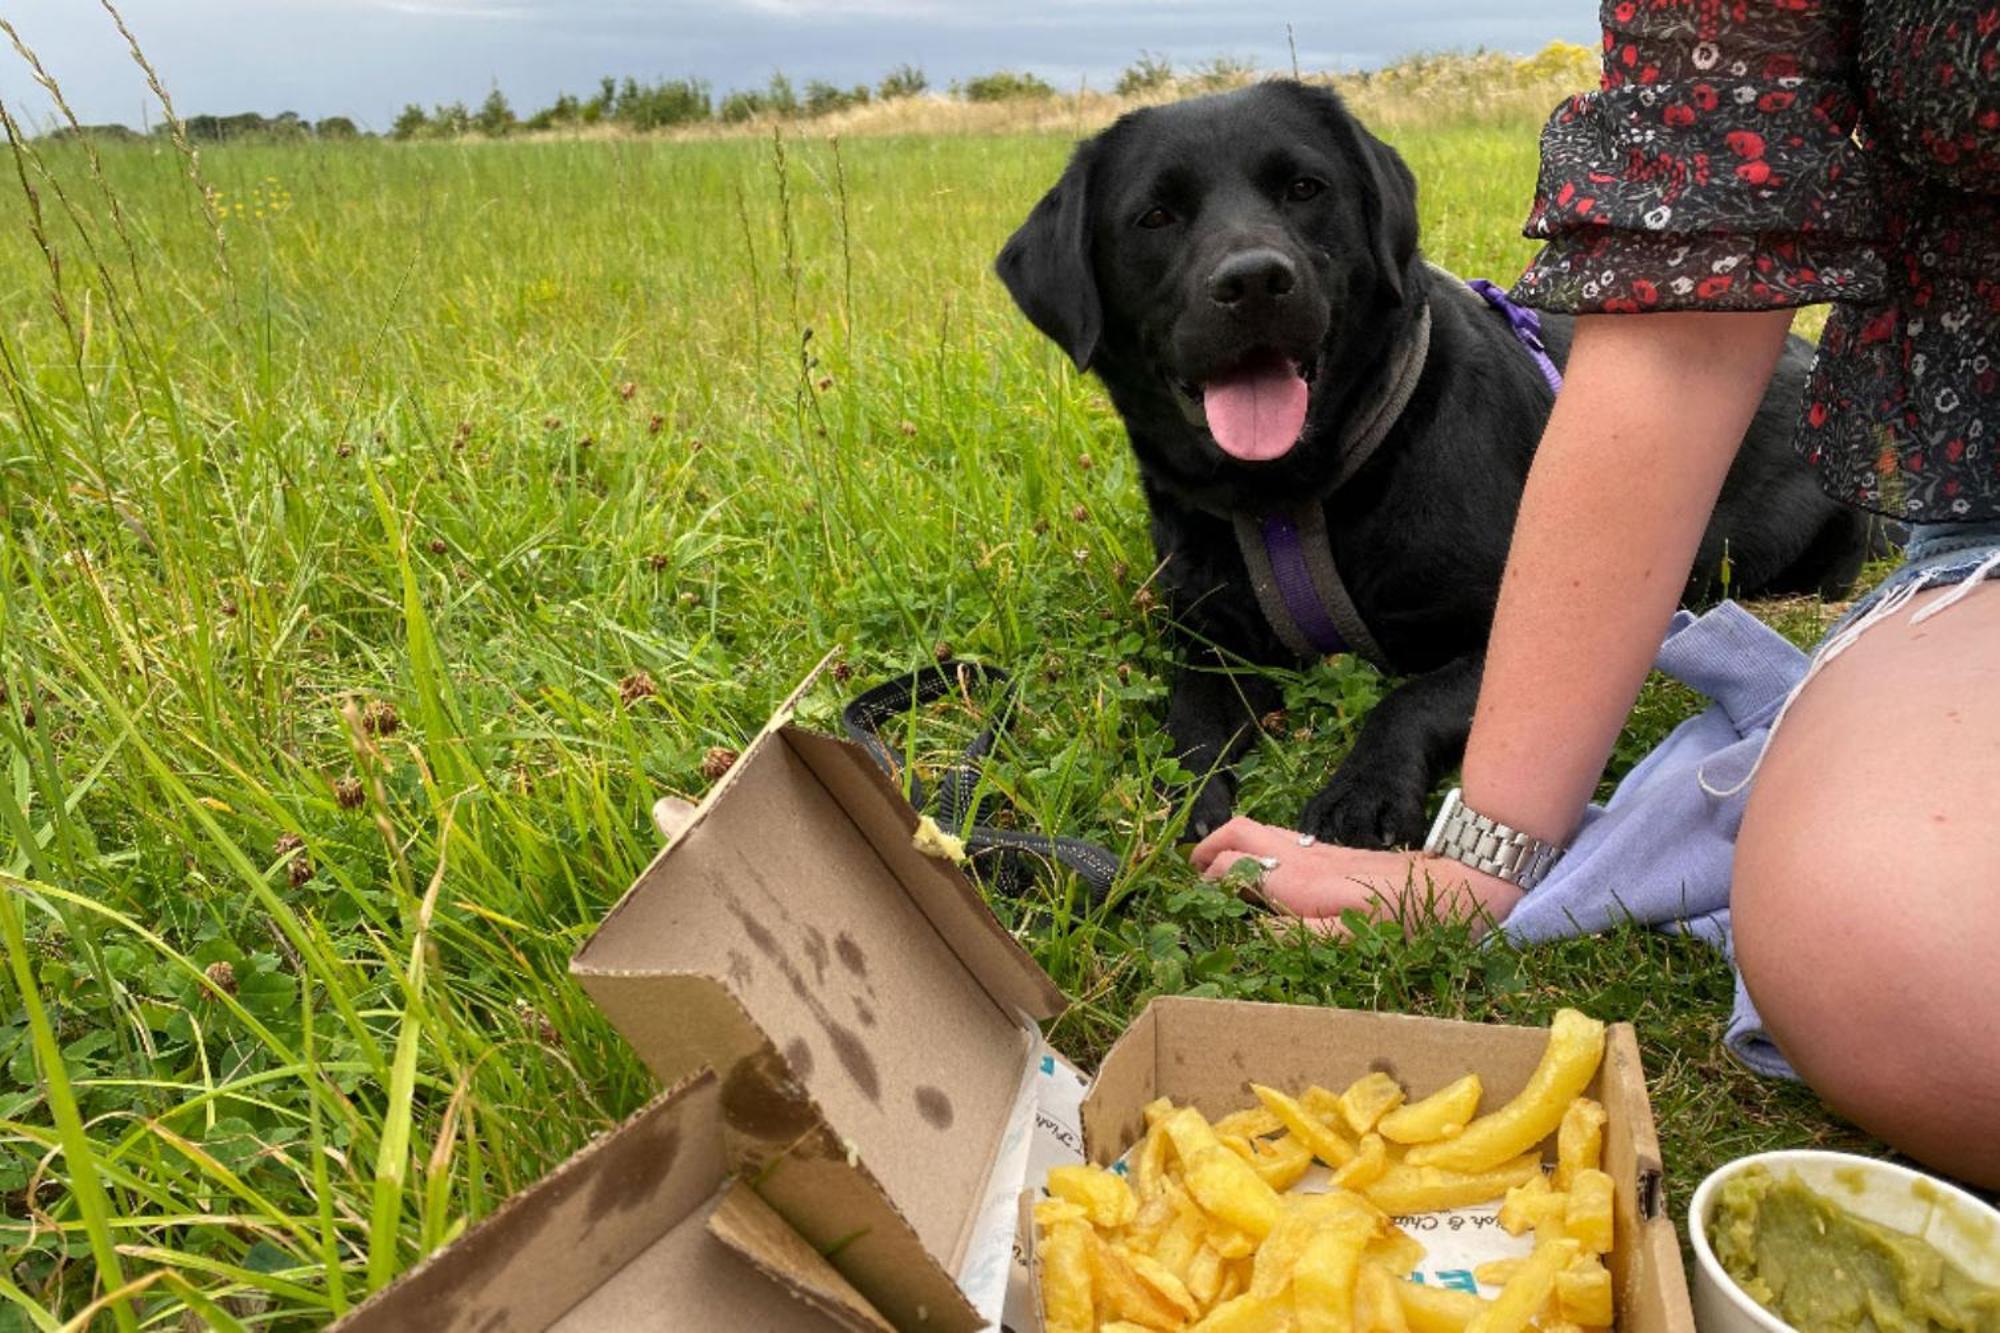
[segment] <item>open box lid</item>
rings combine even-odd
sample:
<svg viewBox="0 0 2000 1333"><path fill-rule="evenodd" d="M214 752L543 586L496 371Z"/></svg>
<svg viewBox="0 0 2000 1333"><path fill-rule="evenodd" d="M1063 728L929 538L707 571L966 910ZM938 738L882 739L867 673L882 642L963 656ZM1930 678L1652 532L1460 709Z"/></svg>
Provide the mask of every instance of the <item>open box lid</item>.
<svg viewBox="0 0 2000 1333"><path fill-rule="evenodd" d="M706 1071L653 1100L618 1128L592 1143L456 1241L406 1273L334 1326L342 1333L649 1333L653 1330L768 1328L811 1333L885 1330L889 1327L847 1283L745 1188L729 1182L718 1079Z"/></svg>
<svg viewBox="0 0 2000 1333"><path fill-rule="evenodd" d="M980 1320L955 1283L1001 1142L1019 1110L1038 1021L1060 1010L1062 994L1001 925L957 867L916 850L917 815L861 748L789 724L807 678L572 960L572 974L664 1083L706 1064L720 1071L724 1130L763 1198L896 1324L976 1328Z"/></svg>

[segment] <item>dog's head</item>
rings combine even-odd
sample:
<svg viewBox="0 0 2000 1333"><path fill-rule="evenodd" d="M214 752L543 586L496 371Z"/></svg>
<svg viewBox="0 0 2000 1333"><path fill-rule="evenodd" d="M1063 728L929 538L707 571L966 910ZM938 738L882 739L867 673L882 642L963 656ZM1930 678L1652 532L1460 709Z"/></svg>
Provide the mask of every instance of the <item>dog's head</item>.
<svg viewBox="0 0 2000 1333"><path fill-rule="evenodd" d="M1379 362L1383 331L1404 303L1418 246L1414 180L1398 156L1359 125L1331 91L1282 81L1131 113L1078 148L1065 173L1001 250L996 270L1025 314L1082 368L1095 369L1110 390L1146 460L1171 484L1245 498L1324 475L1334 466L1331 421L1358 387L1342 368Z"/></svg>

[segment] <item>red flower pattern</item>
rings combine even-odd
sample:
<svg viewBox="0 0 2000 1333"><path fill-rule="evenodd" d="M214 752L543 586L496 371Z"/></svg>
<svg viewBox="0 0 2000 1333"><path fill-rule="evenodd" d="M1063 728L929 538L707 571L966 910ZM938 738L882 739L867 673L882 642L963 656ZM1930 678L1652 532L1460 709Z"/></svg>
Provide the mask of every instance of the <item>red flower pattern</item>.
<svg viewBox="0 0 2000 1333"><path fill-rule="evenodd" d="M1826 330L1798 430L1798 449L1832 495L1859 506L1922 522L2000 518L2000 0L1605 0L1602 89L1558 106L1544 133L1541 177L1525 233L1548 244L1515 289L1518 300L1548 309L1610 314L1680 309L1749 310L1835 302Z"/></svg>

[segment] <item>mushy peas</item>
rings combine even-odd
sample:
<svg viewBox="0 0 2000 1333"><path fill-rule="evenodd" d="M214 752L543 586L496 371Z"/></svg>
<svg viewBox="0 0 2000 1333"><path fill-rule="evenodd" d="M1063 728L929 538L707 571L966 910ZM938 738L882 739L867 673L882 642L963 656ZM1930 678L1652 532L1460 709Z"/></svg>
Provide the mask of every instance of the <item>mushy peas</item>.
<svg viewBox="0 0 2000 1333"><path fill-rule="evenodd" d="M2000 1333L2000 1289L1974 1281L1927 1242L1856 1216L1792 1178L1780 1180L1759 1164L1724 1182L1708 1228L1720 1264L1748 1295L1802 1333L1923 1333L1942 1329L1961 1333Z"/></svg>

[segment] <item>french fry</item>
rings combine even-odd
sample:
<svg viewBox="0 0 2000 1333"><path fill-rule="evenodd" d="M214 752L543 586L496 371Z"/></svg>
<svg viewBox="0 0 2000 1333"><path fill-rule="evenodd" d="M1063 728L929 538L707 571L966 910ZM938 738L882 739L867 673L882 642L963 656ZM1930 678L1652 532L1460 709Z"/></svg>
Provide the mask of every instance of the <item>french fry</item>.
<svg viewBox="0 0 2000 1333"><path fill-rule="evenodd" d="M1038 1228L1044 1232L1064 1222L1089 1222L1089 1214L1077 1204L1058 1198L1049 1198L1037 1201L1034 1207L1034 1217Z"/></svg>
<svg viewBox="0 0 2000 1333"><path fill-rule="evenodd" d="M1185 1286L1201 1310L1206 1310L1216 1302L1224 1276L1224 1260L1212 1245L1204 1244L1190 1263Z"/></svg>
<svg viewBox="0 0 2000 1333"><path fill-rule="evenodd" d="M1460 1333L1489 1306L1489 1302L1472 1293L1406 1281L1396 1283L1396 1294L1411 1333Z"/></svg>
<svg viewBox="0 0 2000 1333"><path fill-rule="evenodd" d="M1498 1215L1499 1224L1512 1236L1520 1236L1532 1229L1538 1229L1551 1222L1560 1223L1567 1209L1568 1194L1553 1191L1547 1177L1538 1171L1522 1184L1508 1191Z"/></svg>
<svg viewBox="0 0 2000 1333"><path fill-rule="evenodd" d="M1382 1116L1402 1105L1406 1097L1404 1089L1388 1074L1377 1071L1358 1079L1338 1098L1337 1105L1343 1119L1357 1135L1365 1135L1375 1128Z"/></svg>
<svg viewBox="0 0 2000 1333"><path fill-rule="evenodd" d="M1219 1304L1202 1319L1189 1327L1188 1333L1287 1333L1293 1326L1290 1311L1280 1302L1244 1293L1233 1297Z"/></svg>
<svg viewBox="0 0 2000 1333"><path fill-rule="evenodd" d="M1168 1176L1166 1155L1171 1144L1158 1121L1151 1123L1135 1157L1132 1174L1135 1190L1142 1204L1163 1196Z"/></svg>
<svg viewBox="0 0 2000 1333"><path fill-rule="evenodd" d="M1468 1074L1427 1097L1384 1114L1377 1122L1376 1129L1384 1138L1402 1144L1427 1144L1456 1135L1473 1119L1482 1094L1482 1083L1476 1074Z"/></svg>
<svg viewBox="0 0 2000 1333"><path fill-rule="evenodd" d="M1501 1199L1513 1188L1541 1173L1540 1159L1532 1154L1526 1154L1481 1173L1464 1173L1433 1167L1412 1166L1405 1162L1390 1167L1382 1176L1362 1189L1365 1196L1389 1214L1401 1215L1454 1208Z"/></svg>
<svg viewBox="0 0 2000 1333"><path fill-rule="evenodd" d="M1068 1221L1051 1228L1042 1239L1039 1256L1046 1333L1091 1333L1095 1325L1092 1267L1090 1253L1094 1237L1086 1222Z"/></svg>
<svg viewBox="0 0 2000 1333"><path fill-rule="evenodd" d="M1578 1096L1565 1110L1557 1132L1558 1160L1554 1175L1554 1186L1560 1190L1568 1189L1575 1174L1584 1169L1597 1169L1601 1166L1602 1134L1608 1118L1604 1107L1594 1100Z"/></svg>
<svg viewBox="0 0 2000 1333"><path fill-rule="evenodd" d="M1366 1262L1381 1268L1395 1278L1406 1278L1422 1261L1426 1252L1424 1245L1408 1233L1392 1226L1386 1235L1379 1235L1370 1242L1364 1256Z"/></svg>
<svg viewBox="0 0 2000 1333"><path fill-rule="evenodd" d="M1254 1139L1274 1134L1283 1128L1282 1122L1266 1107L1258 1106L1233 1112L1214 1122L1214 1129L1218 1136L1239 1135L1249 1139Z"/></svg>
<svg viewBox="0 0 2000 1333"><path fill-rule="evenodd" d="M1171 1100L1165 1097L1159 1097L1145 1105L1142 1111L1146 1124L1151 1127L1175 1113L1176 1109Z"/></svg>
<svg viewBox="0 0 2000 1333"><path fill-rule="evenodd" d="M1605 1024L1570 1008L1557 1012L1543 1056L1524 1090L1505 1106L1466 1125L1462 1132L1443 1142L1423 1144L1412 1149L1405 1160L1412 1166L1433 1166L1461 1172L1480 1172L1527 1151L1556 1130L1571 1100L1581 1094L1595 1074L1604 1050Z"/></svg>
<svg viewBox="0 0 2000 1333"><path fill-rule="evenodd" d="M1363 1136L1353 1158L1331 1175L1331 1183L1334 1187L1360 1190L1378 1179L1386 1172L1390 1164L1385 1143L1379 1134L1369 1133Z"/></svg>
<svg viewBox="0 0 2000 1333"><path fill-rule="evenodd" d="M1354 1158L1355 1150L1333 1129L1288 1095L1276 1089L1252 1083L1252 1090L1262 1103L1321 1161L1331 1168L1339 1169Z"/></svg>
<svg viewBox="0 0 2000 1333"><path fill-rule="evenodd" d="M1578 1241L1586 1252L1594 1254L1609 1253L1614 1241L1613 1206L1614 1186L1610 1177L1601 1170L1588 1169L1577 1172L1570 1190L1564 1217L1564 1229L1568 1235Z"/></svg>
<svg viewBox="0 0 2000 1333"><path fill-rule="evenodd" d="M1171 1221L1161 1230L1150 1249L1151 1256L1178 1275L1188 1272L1196 1255L1206 1239L1208 1218L1180 1184L1173 1184L1168 1195L1174 1214Z"/></svg>
<svg viewBox="0 0 2000 1333"><path fill-rule="evenodd" d="M1517 1257L1489 1261L1475 1266L1472 1271L1476 1281L1483 1286L1502 1286L1519 1272L1526 1259Z"/></svg>
<svg viewBox="0 0 2000 1333"><path fill-rule="evenodd" d="M1355 1322L1359 1333L1410 1333L1409 1326L1394 1288L1399 1282L1379 1266L1365 1262L1357 1275L1355 1291Z"/></svg>
<svg viewBox="0 0 2000 1333"><path fill-rule="evenodd" d="M1576 1242L1566 1239L1551 1239L1538 1243L1534 1251L1502 1288L1498 1296L1466 1325L1464 1333L1520 1333L1551 1298L1557 1276L1578 1251Z"/></svg>
<svg viewBox="0 0 2000 1333"><path fill-rule="evenodd" d="M1588 1327L1609 1328L1614 1321L1614 1306L1611 1274L1595 1256L1575 1261L1556 1275L1555 1288L1558 1312L1563 1320Z"/></svg>
<svg viewBox="0 0 2000 1333"><path fill-rule="evenodd" d="M1200 1315L1200 1308L1178 1276L1153 1258L1094 1237L1091 1256L1095 1297L1114 1315L1156 1329L1177 1329Z"/></svg>
<svg viewBox="0 0 2000 1333"><path fill-rule="evenodd" d="M1098 1325L1097 1333L1156 1333L1156 1331L1143 1324L1126 1320L1120 1319Z"/></svg>
<svg viewBox="0 0 2000 1333"><path fill-rule="evenodd" d="M1292 1270L1293 1314L1300 1333L1353 1333L1355 1326L1355 1291L1364 1247L1375 1229L1371 1220L1358 1215L1332 1220L1312 1237Z"/></svg>
<svg viewBox="0 0 2000 1333"><path fill-rule="evenodd" d="M1122 1227L1133 1221L1138 1211L1138 1200L1124 1178L1103 1168L1087 1165L1060 1165L1050 1168L1047 1178L1047 1188L1051 1194L1083 1209L1093 1224L1101 1228L1112 1229Z"/></svg>
<svg viewBox="0 0 2000 1333"><path fill-rule="evenodd" d="M1310 1084L1297 1100L1309 1113L1326 1123L1337 1126L1341 1120L1338 1094L1320 1084Z"/></svg>
<svg viewBox="0 0 2000 1333"><path fill-rule="evenodd" d="M1278 1298L1285 1292L1296 1264L1315 1235L1343 1212L1352 1213L1351 1196L1343 1194L1316 1194L1286 1197L1280 1217L1254 1256L1247 1292L1261 1298Z"/></svg>
<svg viewBox="0 0 2000 1333"><path fill-rule="evenodd" d="M1297 1183L1312 1166L1313 1154L1296 1136L1286 1133L1275 1139L1246 1139L1239 1136L1219 1135L1223 1143L1246 1161L1273 1190L1282 1193Z"/></svg>
<svg viewBox="0 0 2000 1333"><path fill-rule="evenodd" d="M1218 1143L1198 1150L1192 1160L1184 1161L1187 1190L1204 1211L1256 1241L1263 1239L1275 1223L1279 1213L1278 1195L1249 1165Z"/></svg>

